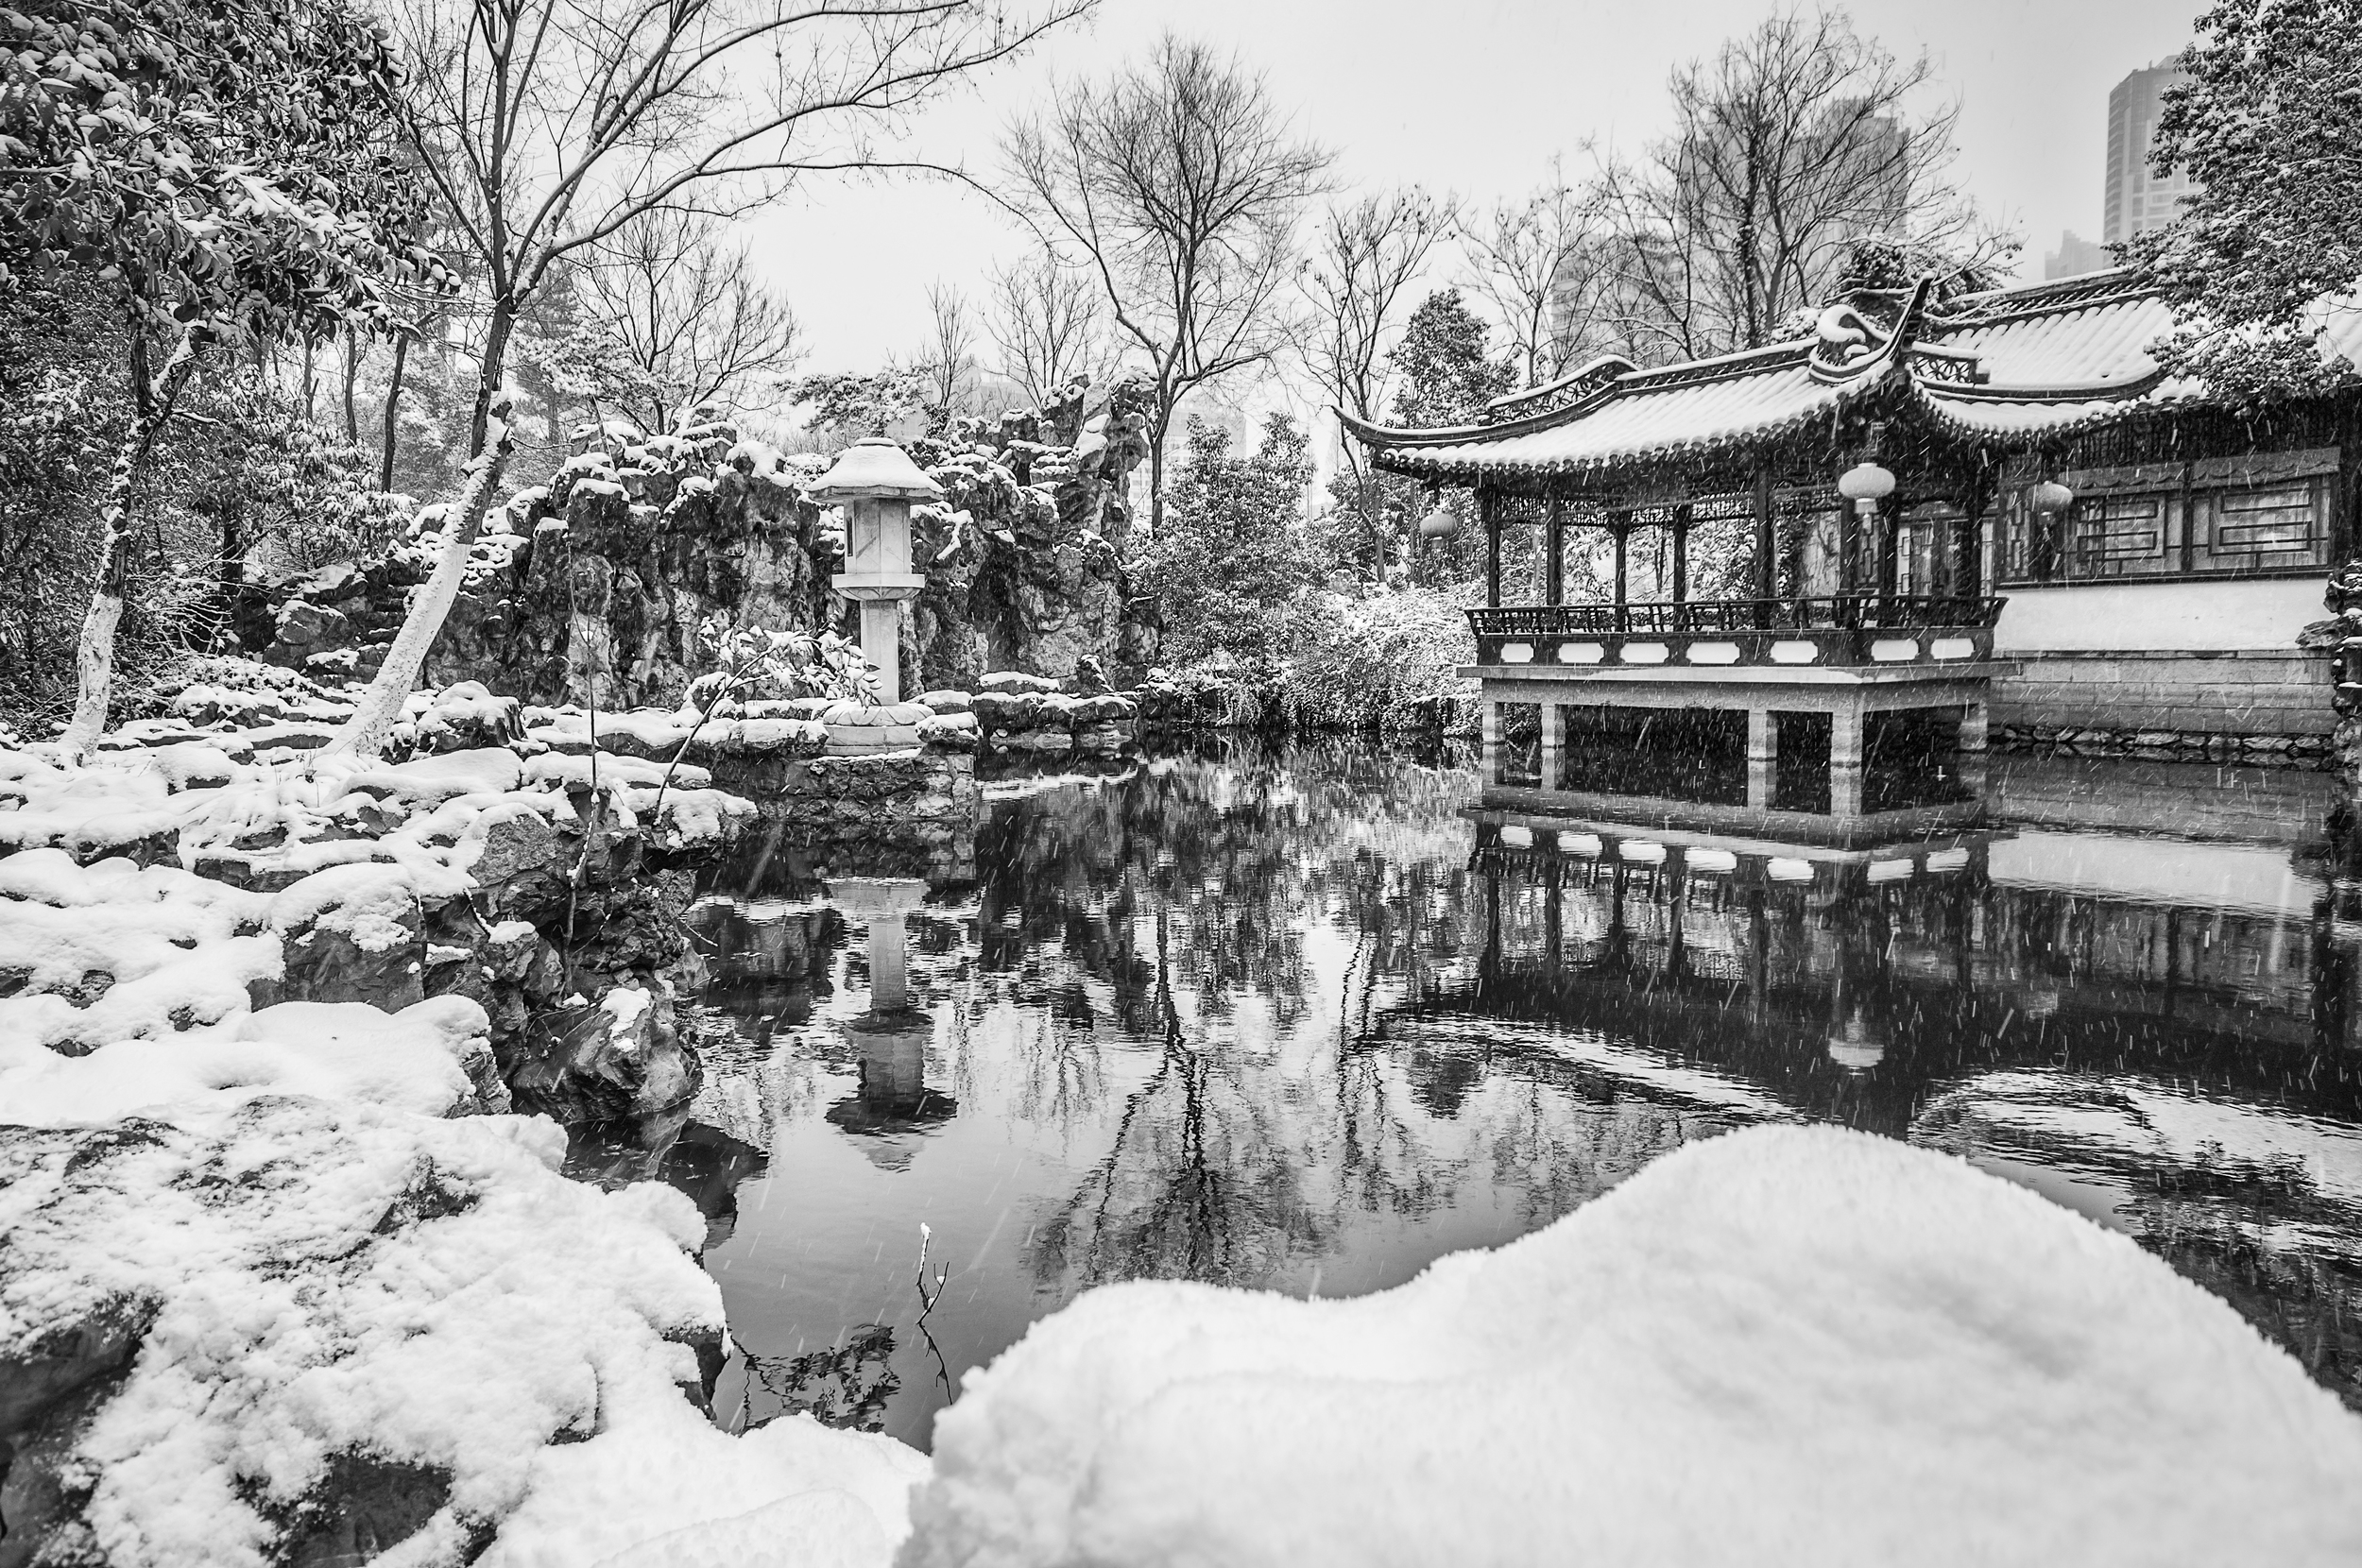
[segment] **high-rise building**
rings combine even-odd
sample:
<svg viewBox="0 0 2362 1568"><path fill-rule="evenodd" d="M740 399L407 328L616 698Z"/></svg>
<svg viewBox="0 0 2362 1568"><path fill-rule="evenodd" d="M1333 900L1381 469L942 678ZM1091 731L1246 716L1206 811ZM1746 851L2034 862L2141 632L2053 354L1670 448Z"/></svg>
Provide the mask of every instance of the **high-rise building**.
<svg viewBox="0 0 2362 1568"><path fill-rule="evenodd" d="M2186 73L2170 60L2129 74L2111 93L2104 196L2103 243L2114 245L2170 223L2194 185L2181 170L2162 179L2148 167L2148 156L2166 90L2186 78Z"/></svg>
<svg viewBox="0 0 2362 1568"><path fill-rule="evenodd" d="M2046 281L2103 270L2114 264L2103 246L2068 230L2062 233L2060 247L2045 255L2044 277Z"/></svg>

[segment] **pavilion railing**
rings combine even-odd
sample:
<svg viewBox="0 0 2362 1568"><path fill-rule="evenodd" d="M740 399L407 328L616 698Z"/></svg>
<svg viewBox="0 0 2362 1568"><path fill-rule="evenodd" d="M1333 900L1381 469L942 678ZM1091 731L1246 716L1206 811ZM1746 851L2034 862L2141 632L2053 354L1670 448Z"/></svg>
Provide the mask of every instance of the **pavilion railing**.
<svg viewBox="0 0 2362 1568"><path fill-rule="evenodd" d="M1499 606L1468 610L1478 667L1528 667L1530 679L1546 668L1697 667L1703 673L1738 664L1789 667L1955 665L1992 658L2001 597L1875 594L1842 594L1754 599Z"/></svg>
<svg viewBox="0 0 2362 1568"><path fill-rule="evenodd" d="M1675 637L1770 631L1925 630L1992 627L2006 600L1996 596L1950 596L1848 594L1774 598L1484 607L1466 611L1471 629L1480 639L1524 638L1540 639L1575 637Z"/></svg>

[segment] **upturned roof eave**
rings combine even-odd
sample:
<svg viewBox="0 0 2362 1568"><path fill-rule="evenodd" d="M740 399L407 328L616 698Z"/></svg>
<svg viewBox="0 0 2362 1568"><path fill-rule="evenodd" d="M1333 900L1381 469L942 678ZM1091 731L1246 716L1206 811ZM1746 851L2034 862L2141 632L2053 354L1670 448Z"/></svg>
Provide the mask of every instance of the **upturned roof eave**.
<svg viewBox="0 0 2362 1568"><path fill-rule="evenodd" d="M1874 400L1878 395L1904 386L1908 380L1898 361L1889 360L1832 387L1830 403L1794 413L1781 419L1711 437L1628 451L1584 459L1487 461L1481 457L1447 464L1419 461L1419 448L1457 444L1489 445L1501 426L1463 427L1461 442L1426 442L1409 450L1371 448L1372 465L1381 470L1433 483L1463 484L1608 477L1704 459L1737 462L1760 457L1840 409Z"/></svg>

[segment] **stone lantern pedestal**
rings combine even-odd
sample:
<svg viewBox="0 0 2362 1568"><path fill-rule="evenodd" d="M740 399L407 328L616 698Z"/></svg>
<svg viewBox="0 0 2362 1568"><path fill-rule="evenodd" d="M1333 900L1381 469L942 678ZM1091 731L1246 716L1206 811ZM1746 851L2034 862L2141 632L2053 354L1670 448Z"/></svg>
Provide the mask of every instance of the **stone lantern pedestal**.
<svg viewBox="0 0 2362 1568"><path fill-rule="evenodd" d="M847 520L847 570L831 577L832 588L860 605L863 654L879 669L881 703L891 707L901 702L899 652L900 605L924 589L925 576L913 569L909 513L912 503L943 500L944 491L916 466L899 445L882 437L870 437L847 448L808 494L816 503L843 506Z"/></svg>

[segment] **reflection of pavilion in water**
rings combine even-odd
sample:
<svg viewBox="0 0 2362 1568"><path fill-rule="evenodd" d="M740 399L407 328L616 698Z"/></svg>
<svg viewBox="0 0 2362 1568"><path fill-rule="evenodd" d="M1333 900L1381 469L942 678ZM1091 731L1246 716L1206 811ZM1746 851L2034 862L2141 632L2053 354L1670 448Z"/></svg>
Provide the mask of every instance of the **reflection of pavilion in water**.
<svg viewBox="0 0 2362 1568"><path fill-rule="evenodd" d="M1462 1004L1613 1030L1697 1055L1762 1052L1761 1077L1797 1089L1799 1109L1820 1112L1840 1097L1892 1133L1904 1131L1925 1087L1967 1065L2024 1059L2068 1066L2148 1060L2180 1075L2284 1095L2283 1062L2342 1049L2350 1038L2354 965L2308 879L2274 850L2049 832L1949 831L1878 846L1840 848L1480 809L1475 861L1487 899L1484 952L1470 981L1446 994ZM1852 1077L1877 1066L1874 1085ZM2319 1086L2335 1094L2342 1070Z"/></svg>
<svg viewBox="0 0 2362 1568"><path fill-rule="evenodd" d="M1815 843L1538 810L1534 791L1494 791L1475 810L1474 869L1484 903L1481 957L1386 1019L1387 1033L1428 1050L1554 1052L1582 1040L1629 1043L1622 1092L1662 1096L1676 1080L1762 1114L1836 1121L1954 1150L2124 1229L2233 1302L2351 1400L2362 1406L2362 1056L2354 1052L2353 928L2332 918L2328 888L2283 848L1973 825L1958 810L1881 843L1842 829Z"/></svg>

